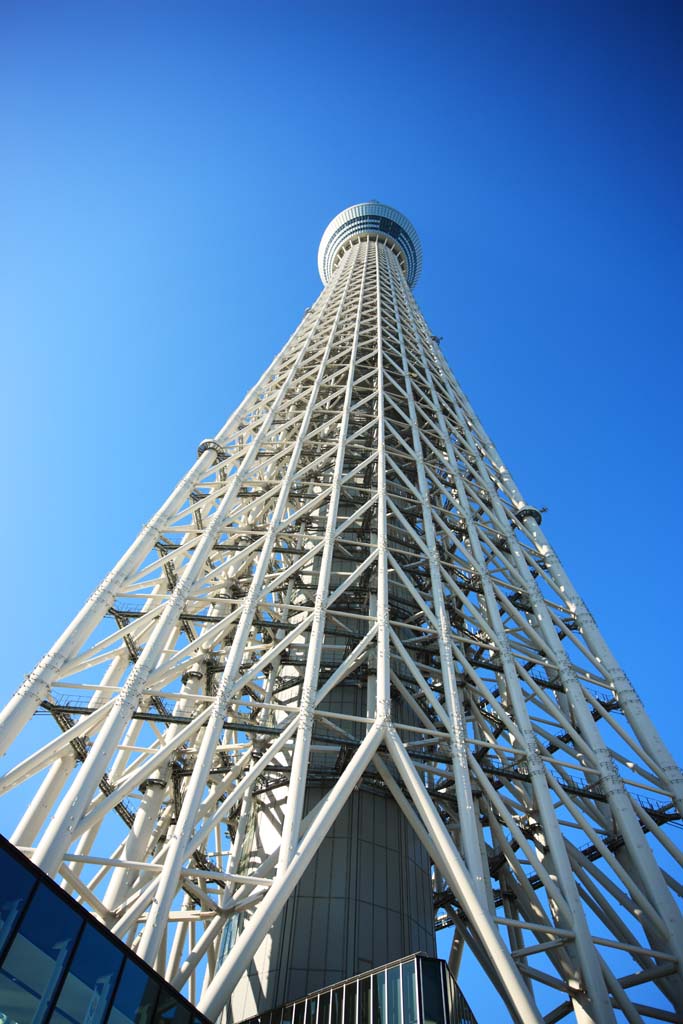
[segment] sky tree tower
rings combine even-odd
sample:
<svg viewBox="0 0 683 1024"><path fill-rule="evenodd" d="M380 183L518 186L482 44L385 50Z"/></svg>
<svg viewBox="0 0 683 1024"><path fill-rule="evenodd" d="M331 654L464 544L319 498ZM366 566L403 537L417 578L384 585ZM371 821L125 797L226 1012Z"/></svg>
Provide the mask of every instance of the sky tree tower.
<svg viewBox="0 0 683 1024"><path fill-rule="evenodd" d="M682 859L673 828L683 814L683 777L542 531L542 513L524 499L455 379L412 295L422 260L418 235L403 214L374 200L342 211L324 232L318 259L324 289L275 360L216 436L200 443L197 460L2 713L3 791L27 793L11 840L212 1018L236 1021L417 949L433 953L435 928L455 926L449 964L456 972L464 946L470 947L517 1022L683 1021Z"/></svg>

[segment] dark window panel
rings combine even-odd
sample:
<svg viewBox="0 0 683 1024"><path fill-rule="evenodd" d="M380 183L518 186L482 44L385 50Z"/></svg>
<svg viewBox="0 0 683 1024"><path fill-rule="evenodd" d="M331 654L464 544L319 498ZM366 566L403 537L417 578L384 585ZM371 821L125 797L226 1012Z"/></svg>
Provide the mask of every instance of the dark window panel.
<svg viewBox="0 0 683 1024"><path fill-rule="evenodd" d="M29 870L3 851L0 851L0 869L2 873L2 881L3 891L0 897L0 957L12 935L14 927L23 908L35 884L35 880Z"/></svg>
<svg viewBox="0 0 683 1024"><path fill-rule="evenodd" d="M294 1018L294 1024L303 1024L304 1020L305 1010L305 1004L303 1001L296 1004Z"/></svg>
<svg viewBox="0 0 683 1024"><path fill-rule="evenodd" d="M342 987L332 990L331 997L330 1024L342 1024L342 1011L343 989Z"/></svg>
<svg viewBox="0 0 683 1024"><path fill-rule="evenodd" d="M0 1005L9 1019L24 1024L32 1024L41 1020L49 1008L61 982L83 921L80 915L47 888L38 888L27 908L20 926L7 950L0 974Z"/></svg>
<svg viewBox="0 0 683 1024"><path fill-rule="evenodd" d="M175 992L166 988L162 988L161 993L154 1018L155 1024L182 1024L191 1024L191 1011L189 1007L179 1001Z"/></svg>
<svg viewBox="0 0 683 1024"><path fill-rule="evenodd" d="M306 1016L306 1024L316 1024L317 1006L318 1001L317 998L307 999Z"/></svg>
<svg viewBox="0 0 683 1024"><path fill-rule="evenodd" d="M57 1024L103 1024L123 960L123 954L101 932L87 924L80 938L61 989L52 1019Z"/></svg>
<svg viewBox="0 0 683 1024"><path fill-rule="evenodd" d="M396 966L387 971L387 1019L390 1024L400 1024L401 1018L401 990L400 967Z"/></svg>
<svg viewBox="0 0 683 1024"><path fill-rule="evenodd" d="M318 1017L318 1024L329 1024L330 1000L330 993L328 992L320 996L319 1000Z"/></svg>
<svg viewBox="0 0 683 1024"><path fill-rule="evenodd" d="M282 1024L293 1024L294 1012L294 1004L287 1004L283 1009L282 1020Z"/></svg>
<svg viewBox="0 0 683 1024"><path fill-rule="evenodd" d="M132 961L128 961L125 965L116 990L113 1007L108 1018L107 1024L156 1024L155 1010L160 986L151 974Z"/></svg>
<svg viewBox="0 0 683 1024"><path fill-rule="evenodd" d="M448 1021L459 1021L461 1017L459 1002L459 994L453 978L449 970L446 970L444 975L446 984L445 986L446 996L446 1015Z"/></svg>
<svg viewBox="0 0 683 1024"><path fill-rule="evenodd" d="M440 961L425 958L420 960L421 967L422 985L423 1016L424 1024L444 1024L443 1002L442 995Z"/></svg>
<svg viewBox="0 0 683 1024"><path fill-rule="evenodd" d="M360 1024L370 1024L371 1014L371 980L369 976L360 980L359 1004Z"/></svg>
<svg viewBox="0 0 683 1024"><path fill-rule="evenodd" d="M373 1024L386 1024L386 974L383 970L372 976L373 1004Z"/></svg>
<svg viewBox="0 0 683 1024"><path fill-rule="evenodd" d="M418 1024L418 1008L416 978L416 964L415 959L401 965L402 981L403 1024Z"/></svg>
<svg viewBox="0 0 683 1024"><path fill-rule="evenodd" d="M344 1017L343 1024L357 1024L357 990L358 986L357 982L352 982L344 987L345 996L344 997Z"/></svg>

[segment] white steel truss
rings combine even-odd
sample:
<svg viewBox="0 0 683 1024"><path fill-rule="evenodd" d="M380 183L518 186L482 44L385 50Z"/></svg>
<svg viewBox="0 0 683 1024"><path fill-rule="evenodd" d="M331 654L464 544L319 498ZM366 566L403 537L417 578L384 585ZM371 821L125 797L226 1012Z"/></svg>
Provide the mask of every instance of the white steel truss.
<svg viewBox="0 0 683 1024"><path fill-rule="evenodd" d="M210 1016L216 1019L355 787L362 785L390 793L431 858L436 927L456 926L451 961L456 969L463 944L470 945L517 1021L683 1021L682 857L671 828L683 815L683 778L541 529L541 514L524 500L441 354L405 280L405 254L392 235L368 231L347 237L323 292L277 358L215 438L200 444L197 461L1 714L2 749L6 752L35 715L49 714L58 726L55 736L6 768L0 780L2 793L28 783L35 792L11 840ZM254 859L249 821L274 780L286 786L278 848ZM353 678L365 704L355 715L335 710L334 691ZM313 775L323 782L318 803L307 811L303 797ZM220 942L232 919L240 923L227 954Z"/></svg>

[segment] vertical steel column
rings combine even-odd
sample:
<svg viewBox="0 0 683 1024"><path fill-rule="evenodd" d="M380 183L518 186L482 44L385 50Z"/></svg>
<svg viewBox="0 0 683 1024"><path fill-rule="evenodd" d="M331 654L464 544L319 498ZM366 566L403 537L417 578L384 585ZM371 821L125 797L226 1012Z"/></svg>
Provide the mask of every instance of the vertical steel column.
<svg viewBox="0 0 683 1024"><path fill-rule="evenodd" d="M416 456L416 468L422 501L422 510L426 541L428 545L430 573L435 612L439 625L439 647L445 699L448 712L448 729L450 737L450 746L465 861L473 877L480 899L487 899L483 882L488 874L484 866L478 832L478 810L473 797L467 758L467 738L464 713L458 692L455 668L451 645L451 629L444 598L440 563L424 465L424 456L401 318L397 298L397 289L401 288L402 275L396 257L386 253L390 271L391 296L398 332L411 427L412 446Z"/></svg>
<svg viewBox="0 0 683 1024"><path fill-rule="evenodd" d="M315 701L325 627L330 575L332 568L338 508L355 374L359 335L362 318L369 249L365 249L353 341L349 360L343 410L339 428L331 491L328 504L324 543L315 598L306 666L299 701L299 721L292 760L289 791L284 816L278 864L278 876L287 870L299 840L299 833L306 787L311 739L314 721Z"/></svg>

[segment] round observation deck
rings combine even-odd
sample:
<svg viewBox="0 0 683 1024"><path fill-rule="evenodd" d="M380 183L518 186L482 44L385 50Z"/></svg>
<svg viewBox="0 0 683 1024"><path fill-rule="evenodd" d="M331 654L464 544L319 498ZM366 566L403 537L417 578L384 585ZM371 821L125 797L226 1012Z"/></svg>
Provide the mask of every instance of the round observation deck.
<svg viewBox="0 0 683 1024"><path fill-rule="evenodd" d="M360 238L378 238L387 242L396 253L409 285L413 287L421 273L422 257L421 244L415 228L405 216L394 208L373 200L349 207L336 216L327 227L322 237L318 254L318 267L322 281L326 285L344 253Z"/></svg>

